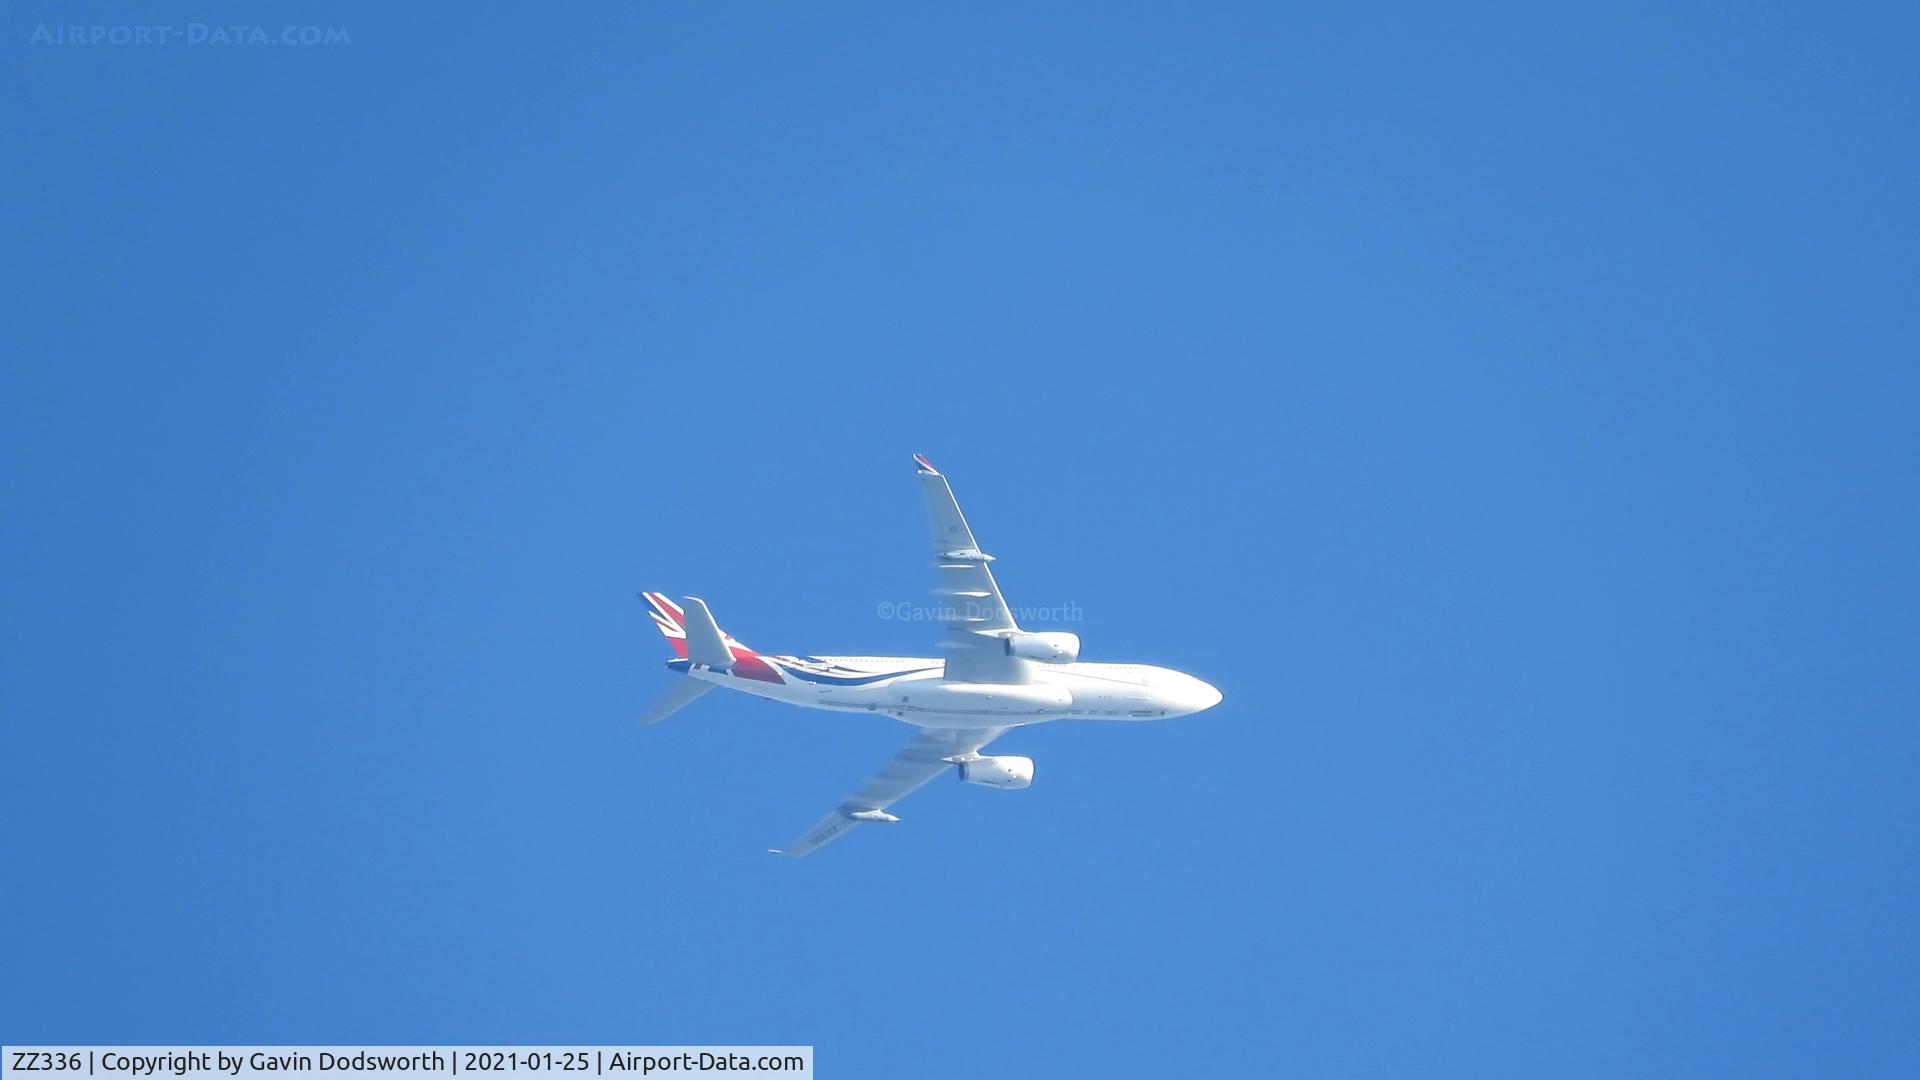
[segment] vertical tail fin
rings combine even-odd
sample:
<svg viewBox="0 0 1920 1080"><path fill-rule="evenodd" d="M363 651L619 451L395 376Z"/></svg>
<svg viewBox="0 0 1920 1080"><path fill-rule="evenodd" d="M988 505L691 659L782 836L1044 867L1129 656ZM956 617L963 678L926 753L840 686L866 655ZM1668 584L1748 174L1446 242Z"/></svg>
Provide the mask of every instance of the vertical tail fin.
<svg viewBox="0 0 1920 1080"><path fill-rule="evenodd" d="M658 630L667 638L677 657L681 659L687 658L688 654L685 626L685 610L664 594L655 592L643 592L642 597L650 606L650 615Z"/></svg>
<svg viewBox="0 0 1920 1080"><path fill-rule="evenodd" d="M686 608L660 592L641 593L651 608L651 617L657 628L673 648L678 659L668 665L684 670L691 664L741 678L776 684L786 682L777 669L753 650L719 629L704 601L694 597L684 597Z"/></svg>
<svg viewBox="0 0 1920 1080"><path fill-rule="evenodd" d="M686 607L661 592L645 592L640 595L649 604L652 621L674 650L676 657L722 669L732 666L737 660L758 655L738 640L720 630L705 602L697 597L684 597Z"/></svg>

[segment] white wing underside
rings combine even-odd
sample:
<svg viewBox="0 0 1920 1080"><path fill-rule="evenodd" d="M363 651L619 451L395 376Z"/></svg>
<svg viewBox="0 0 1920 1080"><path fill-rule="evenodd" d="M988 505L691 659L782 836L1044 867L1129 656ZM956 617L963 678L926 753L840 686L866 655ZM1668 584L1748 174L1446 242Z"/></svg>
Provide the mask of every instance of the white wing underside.
<svg viewBox="0 0 1920 1080"><path fill-rule="evenodd" d="M974 753L1003 732L1004 728L975 729L924 729L880 771L831 813L778 854L802 857L868 822L850 815L884 810L954 766L946 759Z"/></svg>
<svg viewBox="0 0 1920 1080"><path fill-rule="evenodd" d="M979 547L945 477L916 456L929 518L932 553L936 571L935 603L947 632L940 644L945 661L945 678L969 682L1018 683L1031 681L1026 662L1008 655L1002 635L1018 629L988 564L992 559Z"/></svg>
<svg viewBox="0 0 1920 1080"><path fill-rule="evenodd" d="M1023 683L1032 680L1028 662L1008 655L1003 635L1018 629L988 564L992 559L980 548L957 503L947 479L916 454L929 519L931 550L936 570L935 605L941 611L946 633L941 645L945 679L968 682ZM1006 728L950 729L927 728L906 745L884 769L780 854L801 857L863 825L885 818L857 818L851 815L882 811L954 766L946 759L976 753Z"/></svg>

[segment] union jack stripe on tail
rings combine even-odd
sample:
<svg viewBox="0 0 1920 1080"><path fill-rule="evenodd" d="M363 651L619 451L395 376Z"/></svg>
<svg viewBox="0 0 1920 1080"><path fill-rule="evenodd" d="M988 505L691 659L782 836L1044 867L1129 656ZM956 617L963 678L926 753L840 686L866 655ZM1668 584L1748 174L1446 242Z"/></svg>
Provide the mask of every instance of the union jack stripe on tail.
<svg viewBox="0 0 1920 1080"><path fill-rule="evenodd" d="M685 609L664 593L644 592L642 596L650 606L652 620L674 650L677 660L688 660L687 617ZM728 674L737 677L778 684L787 681L776 668L764 660L754 651L722 631L722 639L734 662Z"/></svg>
<svg viewBox="0 0 1920 1080"><path fill-rule="evenodd" d="M650 615L660 632L668 639L678 658L685 659L687 655L684 609L664 594L655 592L643 592L642 597L651 607Z"/></svg>

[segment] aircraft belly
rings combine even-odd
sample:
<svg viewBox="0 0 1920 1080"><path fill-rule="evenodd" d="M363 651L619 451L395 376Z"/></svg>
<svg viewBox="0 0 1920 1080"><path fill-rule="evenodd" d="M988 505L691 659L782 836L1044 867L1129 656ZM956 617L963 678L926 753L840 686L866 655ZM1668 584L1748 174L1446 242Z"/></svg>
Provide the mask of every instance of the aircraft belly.
<svg viewBox="0 0 1920 1080"><path fill-rule="evenodd" d="M932 729L971 730L986 728L1006 728L1026 726L1063 718L1059 715L1006 714L962 714L900 709L885 710L886 715L918 727Z"/></svg>

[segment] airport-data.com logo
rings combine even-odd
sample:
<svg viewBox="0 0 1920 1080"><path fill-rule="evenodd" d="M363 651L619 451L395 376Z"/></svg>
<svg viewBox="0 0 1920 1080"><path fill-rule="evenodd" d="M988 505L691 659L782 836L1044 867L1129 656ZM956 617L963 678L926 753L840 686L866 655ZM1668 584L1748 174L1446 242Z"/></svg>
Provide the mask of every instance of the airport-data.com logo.
<svg viewBox="0 0 1920 1080"><path fill-rule="evenodd" d="M70 47L121 47L130 48L171 46L216 47L327 47L351 45L350 31L344 26L292 25L274 27L248 24L215 24L190 22L182 24L38 24L29 36L29 44Z"/></svg>

